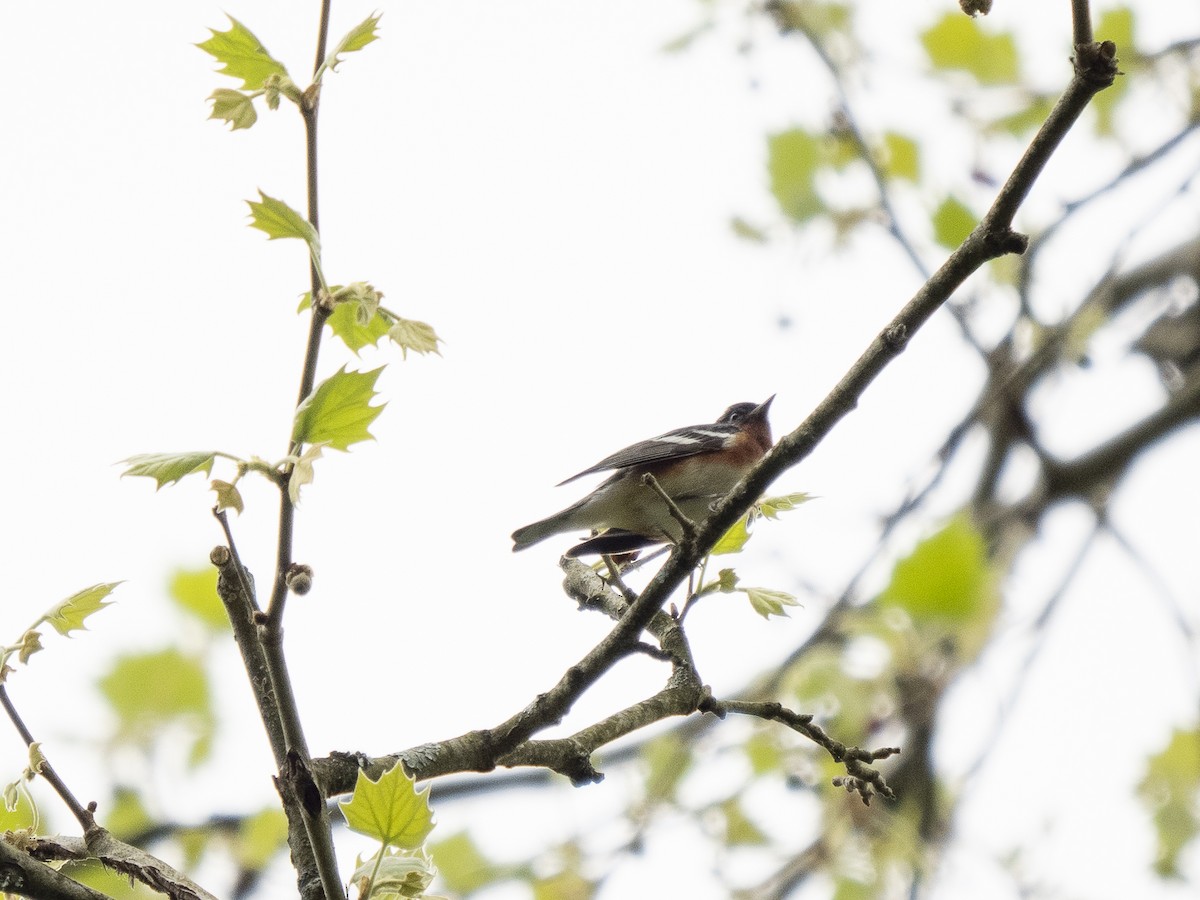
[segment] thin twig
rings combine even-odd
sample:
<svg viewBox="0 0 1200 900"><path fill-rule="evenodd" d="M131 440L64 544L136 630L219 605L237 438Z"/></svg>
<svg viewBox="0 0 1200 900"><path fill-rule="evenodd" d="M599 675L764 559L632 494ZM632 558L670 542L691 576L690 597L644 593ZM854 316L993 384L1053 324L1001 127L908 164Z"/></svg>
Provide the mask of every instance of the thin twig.
<svg viewBox="0 0 1200 900"><path fill-rule="evenodd" d="M36 770L52 787L71 812L85 833L96 826L95 819L92 810L86 808L78 801L62 779L47 760L43 759ZM7 685L0 683L0 703L23 741L27 748L31 747L36 741L13 704L7 690Z"/></svg>
<svg viewBox="0 0 1200 900"><path fill-rule="evenodd" d="M1093 40L1089 4L1088 0L1072 0L1072 23L1073 41L1076 46L1091 44Z"/></svg>
<svg viewBox="0 0 1200 900"><path fill-rule="evenodd" d="M695 534L696 525L682 510L663 488L653 474L647 472L642 475L641 481L643 485L650 487L663 501L667 507L670 514L680 526L685 539Z"/></svg>

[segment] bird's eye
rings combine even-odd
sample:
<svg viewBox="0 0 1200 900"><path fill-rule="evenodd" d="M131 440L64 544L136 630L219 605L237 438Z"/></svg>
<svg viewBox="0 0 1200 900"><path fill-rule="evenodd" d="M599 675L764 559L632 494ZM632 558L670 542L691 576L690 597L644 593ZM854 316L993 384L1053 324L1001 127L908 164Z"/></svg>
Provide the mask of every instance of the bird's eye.
<svg viewBox="0 0 1200 900"><path fill-rule="evenodd" d="M741 412L733 412L727 417L731 423L735 423L743 417Z"/></svg>

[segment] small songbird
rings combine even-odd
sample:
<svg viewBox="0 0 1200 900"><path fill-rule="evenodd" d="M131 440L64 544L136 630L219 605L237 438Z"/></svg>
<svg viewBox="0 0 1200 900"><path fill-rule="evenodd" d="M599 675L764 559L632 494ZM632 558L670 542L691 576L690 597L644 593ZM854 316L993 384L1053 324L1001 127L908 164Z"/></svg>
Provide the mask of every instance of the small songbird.
<svg viewBox="0 0 1200 900"><path fill-rule="evenodd" d="M581 500L553 516L518 529L512 535L514 553L560 533L588 529L597 534L567 551L567 558L587 554L618 554L665 542L679 542L683 530L660 494L642 480L648 472L688 519L698 524L706 518L713 504L728 493L773 444L767 415L774 395L762 403L738 403L729 407L715 423L677 429L627 447L560 483L566 484L588 474L615 469L614 474Z"/></svg>

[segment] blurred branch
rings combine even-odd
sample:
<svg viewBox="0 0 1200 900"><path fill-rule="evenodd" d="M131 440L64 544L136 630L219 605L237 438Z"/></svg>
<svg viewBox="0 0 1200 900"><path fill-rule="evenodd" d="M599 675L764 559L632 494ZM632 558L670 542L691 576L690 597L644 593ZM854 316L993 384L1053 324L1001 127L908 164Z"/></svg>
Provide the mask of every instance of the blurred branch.
<svg viewBox="0 0 1200 900"><path fill-rule="evenodd" d="M103 828L96 827L85 838L67 837L39 837L29 839L27 846L29 854L39 860L52 861L72 861L97 860L107 868L147 886L175 900L217 900L216 897L161 860L137 848L118 840Z"/></svg>
<svg viewBox="0 0 1200 900"><path fill-rule="evenodd" d="M53 868L11 845L7 837L0 840L0 889L11 895L35 898L39 900L110 900L108 895L77 882Z"/></svg>

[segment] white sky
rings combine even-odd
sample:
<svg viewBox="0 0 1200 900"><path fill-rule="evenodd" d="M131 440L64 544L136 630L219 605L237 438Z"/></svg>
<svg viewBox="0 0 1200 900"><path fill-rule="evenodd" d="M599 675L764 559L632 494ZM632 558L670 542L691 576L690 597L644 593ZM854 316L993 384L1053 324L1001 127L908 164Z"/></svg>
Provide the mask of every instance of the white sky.
<svg viewBox="0 0 1200 900"><path fill-rule="evenodd" d="M364 352L362 368L390 364L379 384L389 407L372 429L379 441L322 460L297 518L297 557L317 569L314 593L290 604L286 642L312 749L384 752L497 723L548 686L604 632L563 598L550 544L513 557L507 534L577 498L555 482L628 442L678 425L711 420L729 403L775 394L776 431L793 428L918 285L916 277L882 237L860 237L838 257L821 238L785 239L769 250L738 243L727 227L732 214L768 222L776 215L765 189L764 133L798 122L819 128L830 108L825 82L797 54L766 45L746 58L732 52L738 21L681 56L657 50L700 19L700 3L426 2L381 3L383 37L327 79L322 108L322 232L330 281L371 280L393 310L432 323L445 341L442 359ZM173 566L200 566L219 537L204 482L195 478L156 494L147 480L119 480L115 461L139 452L209 448L272 458L285 450L306 325L293 309L308 280L303 251L246 228L244 200L260 189L302 207L302 133L298 115L266 112L253 130L232 134L206 118L212 88L231 85L192 44L226 23L217 4L124 4L6 5L0 12L0 47L18 79L6 94L8 127L0 152L0 241L10 278L10 317L0 351L8 439L0 450L8 477L3 634L13 637L54 601L96 581L128 579L87 636L53 646L13 681L12 694L80 794L104 763L72 753L73 742L104 719L88 687L114 645L157 647L177 624L164 610L163 584ZM1195 682L1165 625L1148 624L1146 587L1110 548L1103 597L1081 598L1056 626L1069 647L1011 726L1018 735L1054 734L1106 748L1112 715L1146 707L1148 686L1159 685L1155 718L1077 788L1021 737L962 815L966 864L1055 826L1050 854L1090 851L1088 871L1061 875L1063 888L1090 897L1181 896L1146 879L1149 831L1090 830L1096 820L1139 818L1128 797L1140 760L1193 712ZM871 544L873 516L889 509L974 394L983 373L940 315L815 456L776 487L820 494L738 565L746 582L767 584L796 572L834 591ZM789 621L764 623L741 601L698 609L690 630L703 674L720 695L809 633L822 601L808 598ZM240 752L247 778L160 786L171 815L186 818L267 801L269 758L246 690L232 678L220 701L231 722L221 753ZM300 80L309 69L316 5L244 0L230 8ZM1133 520L1166 519L1142 549L1195 548L1195 510L1200 494L1194 477L1141 491L1156 500ZM235 535L260 584L269 580L276 503L269 489L251 487ZM578 705L575 725L656 688L661 667L640 662ZM1031 202L1035 212L1098 178L1083 163L1070 144ZM869 129L937 114L893 102L908 81L870 85ZM1057 550L1013 602L1016 629L1071 551ZM990 661L962 687L967 704L1002 693L986 677L1012 660ZM878 51L895 73L920 64L919 48L894 40ZM1127 405L1107 395L1105 407L1138 408L1158 389L1147 368ZM376 8L335 3L334 38ZM951 181L965 164L948 140L930 162ZM1196 446L1163 448L1162 471L1190 469ZM883 3L862 3L873 34L897 33ZM0 744L0 772L20 770L24 758L15 735ZM910 21L929 22L951 3L906 4ZM1195 601L1195 564L1171 576L1180 595ZM945 748L952 766L973 757L977 736ZM1041 37L1035 48L1052 66L1061 63L1061 41ZM337 343L325 344L323 375L348 361ZM592 790L599 806L615 802L616 781ZM1059 860L1034 856L1029 864L1058 878ZM998 3L998 16L1020 17L1031 7ZM713 896L701 866L692 897ZM1038 76L1039 84L1060 84L1063 65Z"/></svg>

